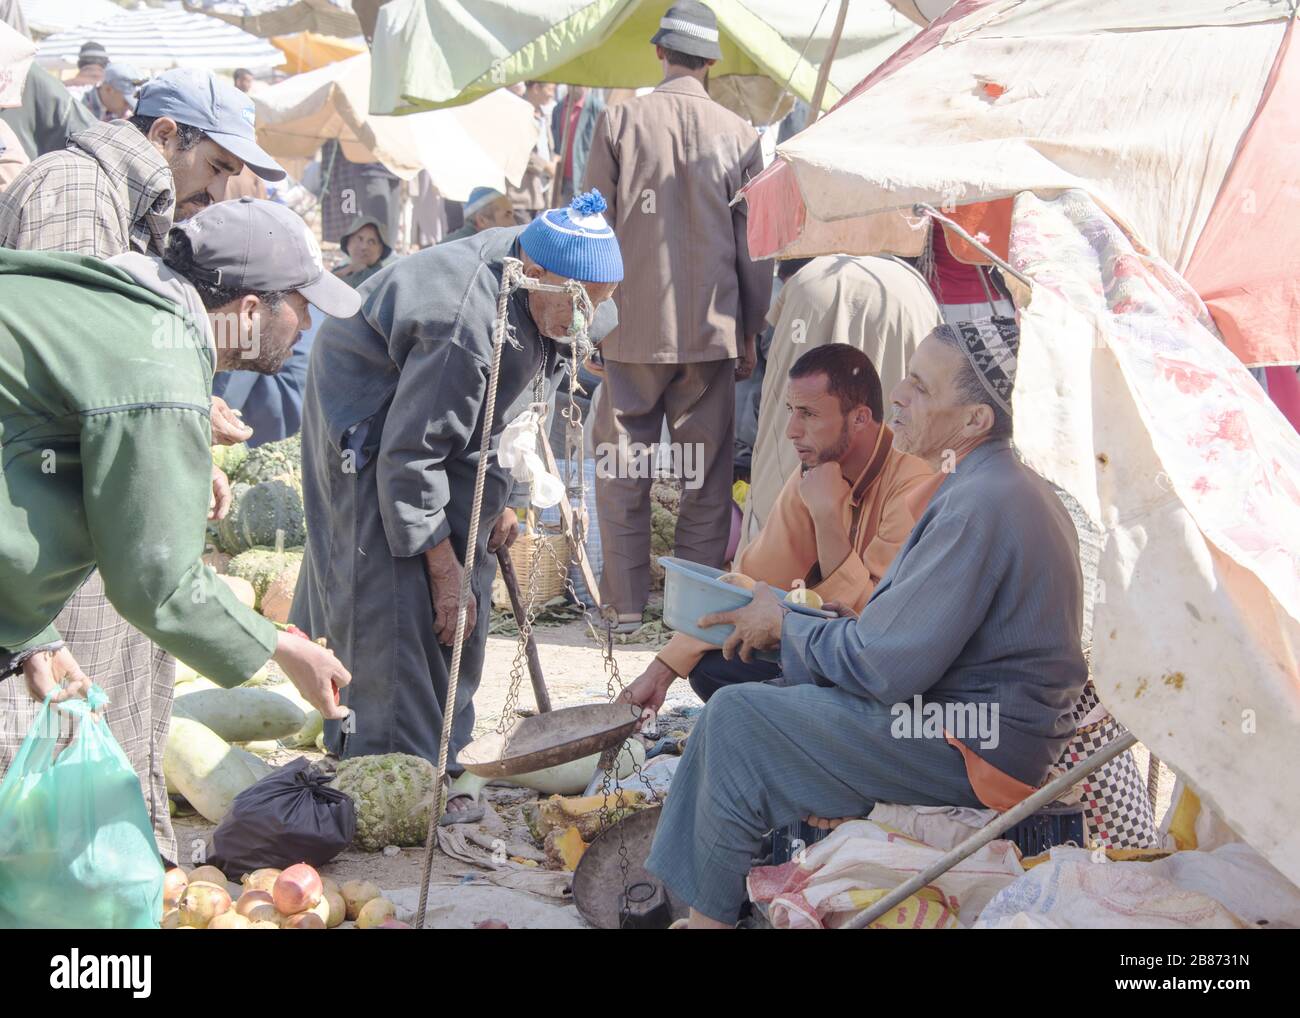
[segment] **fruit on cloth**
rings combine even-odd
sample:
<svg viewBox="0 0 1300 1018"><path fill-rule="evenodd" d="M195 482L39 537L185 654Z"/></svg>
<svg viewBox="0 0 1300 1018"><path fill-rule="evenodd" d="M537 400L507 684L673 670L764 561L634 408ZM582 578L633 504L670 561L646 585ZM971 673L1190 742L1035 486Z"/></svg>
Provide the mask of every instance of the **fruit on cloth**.
<svg viewBox="0 0 1300 1018"><path fill-rule="evenodd" d="M348 794L354 801L356 816L355 846L368 851L381 851L386 845L417 846L424 844L434 797L434 768L429 761L407 754L394 753L350 758L340 762L332 785Z"/></svg>
<svg viewBox="0 0 1300 1018"><path fill-rule="evenodd" d="M326 889L323 899L327 906L328 914L326 920L327 927L332 929L340 925L347 917L346 905L344 899L339 891Z"/></svg>
<svg viewBox="0 0 1300 1018"><path fill-rule="evenodd" d="M189 882L196 882L200 881L214 883L222 887L226 886L227 879L225 875L218 867L210 865L203 865L192 870L189 875Z"/></svg>
<svg viewBox="0 0 1300 1018"><path fill-rule="evenodd" d="M367 902L357 915L356 926L360 929L371 929L377 927L386 920L395 919L396 913L396 907L394 903L382 897L377 897Z"/></svg>
<svg viewBox="0 0 1300 1018"><path fill-rule="evenodd" d="M357 918L363 906L372 900L382 896L382 890L373 882L362 880L352 880L344 883L339 890L344 901L346 918L352 920Z"/></svg>
<svg viewBox="0 0 1300 1018"><path fill-rule="evenodd" d="M823 600L819 594L807 587L797 587L786 593L785 602L820 610L823 604Z"/></svg>
<svg viewBox="0 0 1300 1018"><path fill-rule="evenodd" d="M727 572L718 577L719 581L734 586L747 590L753 590L757 581L741 573L735 572Z"/></svg>
<svg viewBox="0 0 1300 1018"><path fill-rule="evenodd" d="M574 871L586 850L587 845L576 826L570 826L565 828L552 830L546 837L544 846L548 861L553 867L570 872Z"/></svg>
<svg viewBox="0 0 1300 1018"><path fill-rule="evenodd" d="M289 548L302 546L306 540L305 515L301 492L296 485L280 478L261 481L241 493L223 520L218 525L218 541L221 550L236 556L253 547Z"/></svg>
<svg viewBox="0 0 1300 1018"><path fill-rule="evenodd" d="M245 875L241 881L246 891L265 891L269 896L276 880L283 871L277 868L262 868Z"/></svg>
<svg viewBox="0 0 1300 1018"><path fill-rule="evenodd" d="M176 697L173 707L174 715L200 722L227 742L249 742L268 739L277 739L297 733L306 721L306 713L289 699L267 689L242 686L228 689L199 690Z"/></svg>
<svg viewBox="0 0 1300 1018"><path fill-rule="evenodd" d="M309 911L320 902L323 895L323 886L319 875L315 869L306 863L299 863L286 868L276 880L271 891L275 906L282 914L290 916Z"/></svg>
<svg viewBox="0 0 1300 1018"><path fill-rule="evenodd" d="M163 901L165 909L175 909L189 881L189 876L183 868L175 867L166 871L164 878L164 892Z"/></svg>
<svg viewBox="0 0 1300 1018"><path fill-rule="evenodd" d="M545 841L551 833L574 827L583 839L590 841L602 831L601 804L605 803L607 823L611 825L636 809L644 807L644 792L632 790L620 790L605 796L599 794L583 797L564 797L555 795L540 803L529 821L531 833L540 841Z"/></svg>
<svg viewBox="0 0 1300 1018"><path fill-rule="evenodd" d="M254 608L256 604L256 595L253 585L247 580L240 577L226 574L219 574L219 579L228 586L239 601L250 608Z"/></svg>
<svg viewBox="0 0 1300 1018"><path fill-rule="evenodd" d="M230 910L232 902L225 888L214 883L200 882L190 882L181 898L178 908L180 923L197 928L206 928L212 919Z"/></svg>
<svg viewBox="0 0 1300 1018"><path fill-rule="evenodd" d="M301 548L289 548L279 553L272 547L255 547L242 551L230 560L228 567L230 574L247 580L252 584L258 603L273 581L290 570L295 571L301 566L303 552Z"/></svg>
<svg viewBox="0 0 1300 1018"><path fill-rule="evenodd" d="M511 776L502 780L506 783L531 788L546 794L575 795L586 789L598 765L600 757L598 752L587 757L535 771ZM640 739L633 737L626 741L617 756L614 771L616 777L622 779L630 776L636 768L645 764L645 748Z"/></svg>
<svg viewBox="0 0 1300 1018"><path fill-rule="evenodd" d="M246 455L232 473L227 471L231 480L254 484L285 474L300 475L302 462L301 441L300 434L282 440L266 443L248 451Z"/></svg>
<svg viewBox="0 0 1300 1018"><path fill-rule="evenodd" d="M271 923L278 927L286 917L275 908L274 904L259 902L248 908L246 917L253 922L266 922Z"/></svg>
<svg viewBox="0 0 1300 1018"><path fill-rule="evenodd" d="M250 920L234 911L228 911L213 918L207 925L206 929L247 929L251 927Z"/></svg>
<svg viewBox="0 0 1300 1018"><path fill-rule="evenodd" d="M246 917L259 906L269 906L274 909L272 896L269 892L260 890L246 890L235 903L234 908L237 913Z"/></svg>
<svg viewBox="0 0 1300 1018"><path fill-rule="evenodd" d="M281 924L281 929L318 929L323 930L327 928L324 920L317 914L313 912L303 912L286 917Z"/></svg>
<svg viewBox="0 0 1300 1018"><path fill-rule="evenodd" d="M226 815L237 795L274 769L253 755L231 745L202 723L184 716L175 708L164 752L163 769L168 786L180 794L207 820L217 824ZM186 697L181 697L175 702L178 706Z"/></svg>

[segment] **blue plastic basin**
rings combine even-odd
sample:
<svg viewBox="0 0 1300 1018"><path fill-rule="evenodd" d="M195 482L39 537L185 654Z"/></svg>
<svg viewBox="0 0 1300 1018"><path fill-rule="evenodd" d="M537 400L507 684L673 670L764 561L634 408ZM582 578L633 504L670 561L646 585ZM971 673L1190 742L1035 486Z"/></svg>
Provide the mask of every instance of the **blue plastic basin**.
<svg viewBox="0 0 1300 1018"><path fill-rule="evenodd" d="M664 622L671 629L691 635L720 648L735 629L730 625L716 625L705 628L698 627L698 619L710 613L734 610L752 602L752 591L723 582L718 579L726 571L666 555L658 560L665 570L664 607ZM832 613L792 604L791 610L821 618L835 618ZM778 597L784 597L787 592L778 588L772 588Z"/></svg>

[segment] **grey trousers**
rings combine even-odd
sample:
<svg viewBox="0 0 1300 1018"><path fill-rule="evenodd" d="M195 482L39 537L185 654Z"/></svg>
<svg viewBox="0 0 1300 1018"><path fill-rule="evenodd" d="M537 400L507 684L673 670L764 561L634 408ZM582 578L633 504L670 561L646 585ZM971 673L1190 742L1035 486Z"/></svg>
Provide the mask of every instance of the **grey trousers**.
<svg viewBox="0 0 1300 1018"><path fill-rule="evenodd" d="M676 895L706 916L722 922L735 921L746 896L745 879L766 832L812 814L827 818L866 815L877 801L918 805L981 806L968 780L961 753L942 739L894 738L890 706L833 688L808 685L780 687L762 683L746 683L722 687L710 699L692 731L665 804L647 865Z"/></svg>
<svg viewBox="0 0 1300 1018"><path fill-rule="evenodd" d="M650 589L651 517L650 502L651 476L632 476L615 451L625 448L632 451L659 443L665 419L678 462L691 472L682 494L674 542L675 556L715 567L722 567L731 523L734 440L735 359L682 364L642 364L608 361L593 427L597 473L596 495L604 564L600 585L603 602L614 605L620 615L640 614L646 606ZM616 462L620 467L611 471L602 468Z"/></svg>

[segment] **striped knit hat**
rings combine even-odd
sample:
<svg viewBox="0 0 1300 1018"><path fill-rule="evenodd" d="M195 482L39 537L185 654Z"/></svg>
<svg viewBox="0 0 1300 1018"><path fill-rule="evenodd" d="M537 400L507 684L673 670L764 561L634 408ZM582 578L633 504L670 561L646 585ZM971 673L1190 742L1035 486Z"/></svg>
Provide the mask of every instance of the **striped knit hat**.
<svg viewBox="0 0 1300 1018"><path fill-rule="evenodd" d="M650 43L678 52L710 60L720 60L722 56L716 17L711 8L697 0L681 0L668 8L659 23L659 28Z"/></svg>
<svg viewBox="0 0 1300 1018"><path fill-rule="evenodd" d="M542 268L564 278L596 283L620 282L623 278L623 264L617 239L602 214L607 206L599 191L594 189L589 192L576 195L568 208L547 210L531 222L520 235L519 243L525 253Z"/></svg>

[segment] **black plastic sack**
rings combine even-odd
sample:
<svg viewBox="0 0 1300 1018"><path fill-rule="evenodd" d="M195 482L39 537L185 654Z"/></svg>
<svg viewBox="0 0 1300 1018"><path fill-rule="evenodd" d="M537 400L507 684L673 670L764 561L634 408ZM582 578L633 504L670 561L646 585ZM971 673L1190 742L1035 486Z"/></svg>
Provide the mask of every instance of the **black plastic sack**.
<svg viewBox="0 0 1300 1018"><path fill-rule="evenodd" d="M224 817L212 835L207 860L234 880L259 868L284 868L303 861L319 867L350 845L355 833L356 821L353 800L345 793L327 786L332 776L317 769L306 757L299 757L237 795L228 814Z"/></svg>

